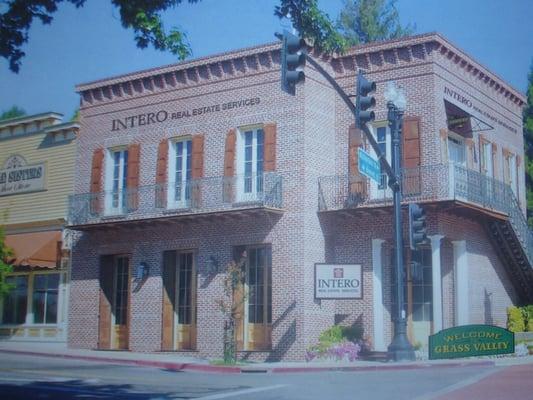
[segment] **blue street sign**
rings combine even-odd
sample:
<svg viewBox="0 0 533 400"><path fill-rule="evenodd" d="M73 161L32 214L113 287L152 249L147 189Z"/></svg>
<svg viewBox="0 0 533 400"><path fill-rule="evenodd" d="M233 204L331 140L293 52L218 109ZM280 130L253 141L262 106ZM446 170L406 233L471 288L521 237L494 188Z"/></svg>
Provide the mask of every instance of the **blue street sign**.
<svg viewBox="0 0 533 400"><path fill-rule="evenodd" d="M367 152L360 148L358 150L358 160L359 158L358 164L359 172L378 183L382 183L382 177L381 168L379 162L368 154Z"/></svg>

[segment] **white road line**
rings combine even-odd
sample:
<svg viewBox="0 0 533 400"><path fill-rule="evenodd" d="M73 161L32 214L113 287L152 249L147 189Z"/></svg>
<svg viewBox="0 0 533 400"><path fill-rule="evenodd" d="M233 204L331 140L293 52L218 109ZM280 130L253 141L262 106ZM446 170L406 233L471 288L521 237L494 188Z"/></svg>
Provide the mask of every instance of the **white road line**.
<svg viewBox="0 0 533 400"><path fill-rule="evenodd" d="M232 392L216 394L197 398L194 400L211 400L222 399L241 395L246 394L278 389L283 387L290 386L285 384L280 384L278 385L269 386L263 387L255 388L240 390Z"/></svg>
<svg viewBox="0 0 533 400"><path fill-rule="evenodd" d="M412 400L430 400L449 393L462 388L473 384L478 382L484 378L502 370L497 368L492 368L487 371L481 373L465 380L459 382L450 386L448 386L440 390L428 393L415 398Z"/></svg>

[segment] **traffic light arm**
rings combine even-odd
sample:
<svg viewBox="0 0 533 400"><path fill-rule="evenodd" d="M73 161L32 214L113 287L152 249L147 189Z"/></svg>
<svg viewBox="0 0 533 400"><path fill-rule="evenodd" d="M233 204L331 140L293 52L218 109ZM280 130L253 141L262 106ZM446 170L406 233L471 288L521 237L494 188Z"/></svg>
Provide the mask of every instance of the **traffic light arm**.
<svg viewBox="0 0 533 400"><path fill-rule="evenodd" d="M375 139L367 125L368 124L362 124L360 128L365 133L366 137L374 151L382 167L389 177L389 184L391 187L399 184L398 180L393 171L391 166L386 159L386 155L382 153ZM344 91L327 71L325 71L308 53L306 56L306 60L330 83L348 107L354 116L356 118L356 107Z"/></svg>

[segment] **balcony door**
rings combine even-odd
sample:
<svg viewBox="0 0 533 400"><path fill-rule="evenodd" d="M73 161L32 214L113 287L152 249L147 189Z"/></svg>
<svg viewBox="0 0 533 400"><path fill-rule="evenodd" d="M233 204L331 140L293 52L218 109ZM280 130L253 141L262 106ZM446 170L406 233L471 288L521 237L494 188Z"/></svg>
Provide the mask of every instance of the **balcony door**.
<svg viewBox="0 0 533 400"><path fill-rule="evenodd" d="M262 128L251 128L247 129L243 129L238 136L237 171L237 201L242 202L256 201L261 199L263 193L264 149L264 133Z"/></svg>
<svg viewBox="0 0 533 400"><path fill-rule="evenodd" d="M169 148L169 170L168 172L169 182L167 194L168 198L167 200L168 208L190 208L191 188L190 186L192 173L192 139L185 139L172 142Z"/></svg>
<svg viewBox="0 0 533 400"><path fill-rule="evenodd" d="M378 123L373 127L373 135L381 152L385 154L386 158L391 166L391 139L390 130L386 122ZM387 199L392 197L392 192L388 185L387 174L382 172L381 178L381 182L378 183L373 180L370 180L370 191L369 196L371 201L377 201ZM374 150L370 148L370 153L373 158L377 159L377 156Z"/></svg>
<svg viewBox="0 0 533 400"><path fill-rule="evenodd" d="M128 149L113 149L108 151L106 163L105 192L105 215L111 215L126 213L127 197Z"/></svg>

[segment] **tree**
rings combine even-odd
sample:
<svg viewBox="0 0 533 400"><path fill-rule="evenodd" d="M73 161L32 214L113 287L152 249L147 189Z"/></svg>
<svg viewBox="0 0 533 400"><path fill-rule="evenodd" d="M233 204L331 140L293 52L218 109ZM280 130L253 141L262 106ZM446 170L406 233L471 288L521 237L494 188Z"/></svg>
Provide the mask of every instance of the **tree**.
<svg viewBox="0 0 533 400"><path fill-rule="evenodd" d="M168 9L179 6L184 0L109 0L118 9L122 25L125 29L133 29L136 46L143 49L151 45L157 50L168 51L177 56L178 60L182 60L193 54L185 34L181 29L174 27L167 32L162 21L162 13ZM6 11L0 14L0 56L8 60L10 71L18 72L25 54L21 47L29 40L29 31L34 20L39 20L44 24L50 24L59 4L66 1L80 8L84 6L87 0L13 0L6 2L2 2ZM275 7L274 14L281 18L289 15L295 28L319 50L334 51L342 51L345 46L344 40L336 30L328 15L318 9L317 0L280 0L280 5ZM201 0L186 0L190 3L196 3Z"/></svg>
<svg viewBox="0 0 533 400"><path fill-rule="evenodd" d="M408 25L404 27L400 25L398 12L395 6L396 0L344 0L344 4L337 21L337 27L343 38L350 46L359 44L385 40L407 36L414 32L415 26Z"/></svg>
<svg viewBox="0 0 533 400"><path fill-rule="evenodd" d="M528 77L527 100L527 104L523 112L523 126L525 153L525 166L526 184L527 206L528 225L533 228L533 62L532 60Z"/></svg>
<svg viewBox="0 0 533 400"><path fill-rule="evenodd" d="M18 107L14 104L9 110L3 111L0 115L0 121L8 119L20 117L26 115L26 113L24 109Z"/></svg>
<svg viewBox="0 0 533 400"><path fill-rule="evenodd" d="M13 287L13 285L6 282L6 276L12 272L12 266L8 262L13 256L13 250L5 244L5 234L3 225L0 225L0 299L8 293Z"/></svg>
<svg viewBox="0 0 533 400"><path fill-rule="evenodd" d="M77 107L73 114L70 120L72 122L79 122L80 116L80 111Z"/></svg>

